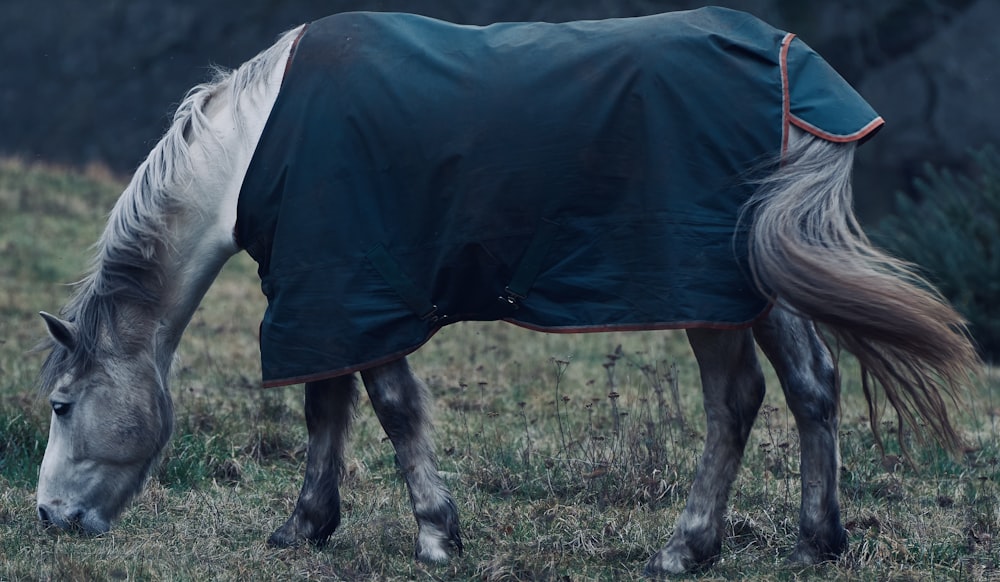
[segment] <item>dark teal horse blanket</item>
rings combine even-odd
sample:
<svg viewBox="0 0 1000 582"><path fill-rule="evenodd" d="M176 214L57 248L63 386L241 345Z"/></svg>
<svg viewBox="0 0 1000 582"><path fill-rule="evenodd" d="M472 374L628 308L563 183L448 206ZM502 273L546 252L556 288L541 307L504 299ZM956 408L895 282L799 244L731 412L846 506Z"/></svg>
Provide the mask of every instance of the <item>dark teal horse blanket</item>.
<svg viewBox="0 0 1000 582"><path fill-rule="evenodd" d="M484 27L460 26L413 15L382 13L344 13L310 23L300 38L241 189L236 230L237 241L256 259L268 307L260 329L264 385L280 385L345 374L397 358L417 348L443 325L462 320L505 320L534 329L564 331L747 326L767 311L768 300L756 290L747 268L745 230L736 227L758 171L773 169L792 124L834 141L860 140L878 128L883 120L835 71L801 41L741 12L711 8L638 18L564 23L505 23Z"/></svg>

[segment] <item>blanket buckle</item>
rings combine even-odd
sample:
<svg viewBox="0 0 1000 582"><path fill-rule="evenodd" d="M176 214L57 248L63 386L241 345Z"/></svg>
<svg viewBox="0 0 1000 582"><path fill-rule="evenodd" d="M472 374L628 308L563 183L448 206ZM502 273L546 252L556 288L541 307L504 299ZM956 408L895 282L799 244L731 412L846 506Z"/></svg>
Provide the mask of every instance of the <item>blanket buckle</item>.
<svg viewBox="0 0 1000 582"><path fill-rule="evenodd" d="M419 316L419 319L423 321L427 321L431 323L435 323L444 316L438 316L437 314L438 306L432 304L429 310L422 315Z"/></svg>
<svg viewBox="0 0 1000 582"><path fill-rule="evenodd" d="M522 255L514 272L509 284L505 286L504 294L498 297L499 302L505 307L517 310L520 306L519 302L525 299L542 269L543 263L549 252L560 226L557 222L547 219L542 219Z"/></svg>
<svg viewBox="0 0 1000 582"><path fill-rule="evenodd" d="M526 295L521 294L514 291L507 285L504 290L504 294L498 297L498 301L503 305L516 310L520 307L518 301L525 299Z"/></svg>

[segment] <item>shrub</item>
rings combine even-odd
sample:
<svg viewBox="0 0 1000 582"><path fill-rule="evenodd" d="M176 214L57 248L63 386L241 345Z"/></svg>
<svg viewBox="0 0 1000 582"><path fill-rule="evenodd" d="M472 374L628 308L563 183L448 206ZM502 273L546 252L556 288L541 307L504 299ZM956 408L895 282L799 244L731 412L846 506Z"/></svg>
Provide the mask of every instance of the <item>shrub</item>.
<svg viewBox="0 0 1000 582"><path fill-rule="evenodd" d="M914 187L919 196L917 201L901 193L897 194L897 213L883 221L876 236L878 242L901 257L919 265L945 296L969 321L972 334L985 357L995 362L1000 361L1000 152L994 147L988 146L971 153L970 173L963 174L926 165L923 176L915 180Z"/></svg>

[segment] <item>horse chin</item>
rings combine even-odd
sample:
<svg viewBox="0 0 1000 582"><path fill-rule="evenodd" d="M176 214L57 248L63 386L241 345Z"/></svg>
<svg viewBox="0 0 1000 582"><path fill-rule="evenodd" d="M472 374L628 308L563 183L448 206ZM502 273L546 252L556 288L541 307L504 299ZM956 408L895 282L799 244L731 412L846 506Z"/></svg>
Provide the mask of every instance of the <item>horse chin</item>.
<svg viewBox="0 0 1000 582"><path fill-rule="evenodd" d="M79 523L79 527L82 532L89 535L100 535L106 533L110 530L112 522L100 516L95 512L91 511L84 514Z"/></svg>

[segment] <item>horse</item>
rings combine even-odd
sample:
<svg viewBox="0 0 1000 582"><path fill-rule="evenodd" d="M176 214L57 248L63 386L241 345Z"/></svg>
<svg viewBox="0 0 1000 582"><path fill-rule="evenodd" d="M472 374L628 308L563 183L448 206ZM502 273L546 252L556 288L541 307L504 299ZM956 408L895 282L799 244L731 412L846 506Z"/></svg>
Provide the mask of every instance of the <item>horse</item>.
<svg viewBox="0 0 1000 582"><path fill-rule="evenodd" d="M343 451L361 379L398 459L417 525L415 559L437 565L463 549L456 503L438 473L429 417L431 395L405 358L441 326L465 319L501 319L544 330L579 331L672 327L685 329L700 370L707 424L705 447L685 506L668 541L647 561L646 576L677 574L709 565L720 556L725 506L765 389L756 346L772 361L801 441L801 512L791 563L813 564L839 557L848 545L838 498L839 376L821 326L863 365L873 431L880 444L873 388L879 387L904 423L925 428L953 453L964 446L946 411L981 364L961 318L911 266L872 246L853 215L850 175L856 147L883 122L804 42L742 13L718 8L646 17L560 24L518 23L466 28L411 15L363 13L338 14L291 30L253 59L188 91L170 126L137 170L109 215L92 267L58 317L42 311L51 349L40 371L40 390L52 405L49 436L39 474L36 511L43 525L101 534L140 491L172 433L173 415L168 379L175 351L197 306L227 259L245 249L258 260L269 305L261 331L264 385L304 383L308 449L304 481L292 515L267 540L274 547L325 542L339 526ZM277 235L311 217L346 216L349 224L320 228L315 259ZM682 111L678 95L715 82L723 85ZM412 225L421 255L391 238ZM667 135L674 124L689 124L686 135ZM753 109L754 94L764 94L769 104ZM405 219L378 228L394 211ZM321 271L319 282L295 277Z"/></svg>

